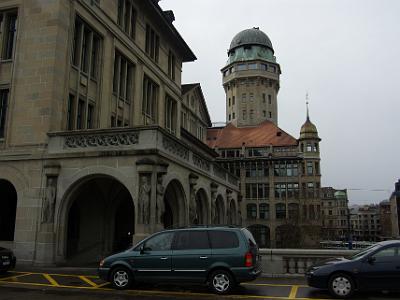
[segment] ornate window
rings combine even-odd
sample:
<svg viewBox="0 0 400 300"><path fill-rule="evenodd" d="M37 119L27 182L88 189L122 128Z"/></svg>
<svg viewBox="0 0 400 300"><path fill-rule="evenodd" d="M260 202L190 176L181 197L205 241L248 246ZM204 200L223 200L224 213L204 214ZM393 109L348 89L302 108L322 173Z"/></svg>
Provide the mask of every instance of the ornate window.
<svg viewBox="0 0 400 300"><path fill-rule="evenodd" d="M165 127L170 133L175 134L176 134L177 122L177 105L175 100L169 96L167 94L165 101Z"/></svg>
<svg viewBox="0 0 400 300"><path fill-rule="evenodd" d="M275 205L276 213L276 218L279 219L285 219L286 217L286 205L283 203L278 203Z"/></svg>
<svg viewBox="0 0 400 300"><path fill-rule="evenodd" d="M250 219L256 219L257 217L257 205L255 204L248 204L247 207L247 218Z"/></svg>

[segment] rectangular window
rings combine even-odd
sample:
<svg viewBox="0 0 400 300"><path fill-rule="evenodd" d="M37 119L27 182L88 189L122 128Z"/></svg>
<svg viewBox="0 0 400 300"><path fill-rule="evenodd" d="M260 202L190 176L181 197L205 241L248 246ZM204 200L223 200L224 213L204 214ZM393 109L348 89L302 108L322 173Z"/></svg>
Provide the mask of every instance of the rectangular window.
<svg viewBox="0 0 400 300"><path fill-rule="evenodd" d="M159 47L160 41L159 37L152 27L148 24L146 26L146 37L145 52L156 62L158 62L159 54Z"/></svg>
<svg viewBox="0 0 400 300"><path fill-rule="evenodd" d="M262 102L265 103L266 101L266 95L264 92L262 95Z"/></svg>
<svg viewBox="0 0 400 300"><path fill-rule="evenodd" d="M254 93L250 93L249 96L249 100L252 101L254 100Z"/></svg>
<svg viewBox="0 0 400 300"><path fill-rule="evenodd" d="M136 20L137 14L135 9L132 3L134 1L130 0L118 0L118 18L117 22L121 29L128 35L132 38L134 39L135 37L136 25Z"/></svg>
<svg viewBox="0 0 400 300"><path fill-rule="evenodd" d="M168 62L168 74L172 80L175 80L175 66L176 62L175 57L171 50L169 51Z"/></svg>
<svg viewBox="0 0 400 300"><path fill-rule="evenodd" d="M75 100L75 96L71 94L70 94L68 99L67 114L67 130L73 130L74 128L74 117Z"/></svg>
<svg viewBox="0 0 400 300"><path fill-rule="evenodd" d="M101 48L101 37L88 25L79 17L77 16L75 20L75 27L73 43L72 60L72 64L84 73L89 74L93 79L97 79L99 67L101 62L99 61Z"/></svg>
<svg viewBox="0 0 400 300"><path fill-rule="evenodd" d="M254 111L252 108L250 111L250 119L253 119L254 115Z"/></svg>
<svg viewBox="0 0 400 300"><path fill-rule="evenodd" d="M243 110L242 113L242 119L245 120L246 120L246 110Z"/></svg>
<svg viewBox="0 0 400 300"><path fill-rule="evenodd" d="M272 96L270 95L268 95L268 101L270 105L272 102Z"/></svg>
<svg viewBox="0 0 400 300"><path fill-rule="evenodd" d="M239 71L246 70L247 68L246 64L239 64L238 66L237 64L236 70Z"/></svg>
<svg viewBox="0 0 400 300"><path fill-rule="evenodd" d="M13 11L9 12L4 12L0 14L0 17L2 21L1 24L2 26L1 31L3 47L2 52L2 59L6 60L8 59L12 59L13 55L13 51L15 43L15 39L17 27L17 12Z"/></svg>
<svg viewBox="0 0 400 300"><path fill-rule="evenodd" d="M8 98L9 90L7 89L3 89L1 90L0 91L0 138L4 138L5 134L5 129L7 112L8 102Z"/></svg>
<svg viewBox="0 0 400 300"><path fill-rule="evenodd" d="M165 103L165 127L170 133L175 134L176 134L177 120L177 105L175 100L168 96L166 96Z"/></svg>
<svg viewBox="0 0 400 300"><path fill-rule="evenodd" d="M246 97L247 97L246 93L243 93L242 96L242 102L245 102L246 101Z"/></svg>
<svg viewBox="0 0 400 300"><path fill-rule="evenodd" d="M143 84L143 95L142 108L142 112L145 117L145 125L148 124L155 124L156 122L157 111L158 95L159 86L155 83L145 75L144 77Z"/></svg>
<svg viewBox="0 0 400 300"><path fill-rule="evenodd" d="M235 96L233 96L232 99L232 105L235 105Z"/></svg>
<svg viewBox="0 0 400 300"><path fill-rule="evenodd" d="M133 93L134 69L134 65L127 58L117 51L115 53L114 69L113 88L113 93L118 97L116 98L131 104L133 100Z"/></svg>
<svg viewBox="0 0 400 300"><path fill-rule="evenodd" d="M206 231L178 231L178 232L174 234L176 235L174 245L174 250L180 250L201 249L206 249L210 248L208 235Z"/></svg>
<svg viewBox="0 0 400 300"><path fill-rule="evenodd" d="M214 249L235 248L239 247L239 241L237 236L236 233L227 231L208 231L211 244L211 247Z"/></svg>
<svg viewBox="0 0 400 300"><path fill-rule="evenodd" d="M92 129L93 127L93 120L94 110L94 106L93 104L89 104L88 106L87 121L87 129Z"/></svg>
<svg viewBox="0 0 400 300"><path fill-rule="evenodd" d="M76 127L78 129L83 129L84 122L84 118L85 102L81 99L79 99L78 106L77 116Z"/></svg>
<svg viewBox="0 0 400 300"><path fill-rule="evenodd" d="M307 175L313 175L313 162L307 162Z"/></svg>

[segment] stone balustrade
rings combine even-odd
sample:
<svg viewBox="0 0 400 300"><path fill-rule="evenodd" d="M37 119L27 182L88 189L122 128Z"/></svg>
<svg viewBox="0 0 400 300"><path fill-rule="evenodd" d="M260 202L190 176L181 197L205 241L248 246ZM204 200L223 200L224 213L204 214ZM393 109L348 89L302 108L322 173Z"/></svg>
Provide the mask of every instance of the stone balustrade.
<svg viewBox="0 0 400 300"><path fill-rule="evenodd" d="M260 249L260 253L262 257L262 264L263 274L267 276L283 276L281 275L299 276L303 275L309 267L318 262L330 258L351 256L359 250L342 250L320 249Z"/></svg>

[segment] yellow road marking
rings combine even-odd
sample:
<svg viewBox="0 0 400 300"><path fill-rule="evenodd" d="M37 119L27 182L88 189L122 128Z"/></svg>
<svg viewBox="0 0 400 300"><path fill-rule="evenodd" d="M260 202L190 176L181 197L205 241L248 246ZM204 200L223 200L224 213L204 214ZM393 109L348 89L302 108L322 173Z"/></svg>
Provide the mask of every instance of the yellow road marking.
<svg viewBox="0 0 400 300"><path fill-rule="evenodd" d="M107 282L97 285L97 288L105 286L111 283L108 282Z"/></svg>
<svg viewBox="0 0 400 300"><path fill-rule="evenodd" d="M292 286L289 296L289 299L295 299L296 297L299 286L297 285L293 285L295 286Z"/></svg>
<svg viewBox="0 0 400 300"><path fill-rule="evenodd" d="M57 286L61 286L50 276L52 275L46 274L41 274L52 284L50 285Z"/></svg>
<svg viewBox="0 0 400 300"><path fill-rule="evenodd" d="M99 286L98 285L89 279L84 276L79 276L80 279L85 282L91 286L95 288Z"/></svg>
<svg viewBox="0 0 400 300"><path fill-rule="evenodd" d="M280 287L292 287L296 285L290 284L282 284L266 283L241 283L241 285L259 286L270 286L275 287L273 286ZM309 287L306 285L297 285L295 286L302 287Z"/></svg>
<svg viewBox="0 0 400 300"><path fill-rule="evenodd" d="M64 274L48 273L48 274L52 276L69 277L78 277L82 275L72 274ZM99 277L95 275L83 275L88 278L98 279ZM11 271L9 272L11 273L15 273L17 274L21 273L26 273L28 272ZM42 274L44 273L36 272L31 272L28 274Z"/></svg>
<svg viewBox="0 0 400 300"><path fill-rule="evenodd" d="M31 273L23 273L25 274L16 275L3 278L0 278L0 281L13 280L13 281L17 278L33 274Z"/></svg>
<svg viewBox="0 0 400 300"><path fill-rule="evenodd" d="M201 293L181 292L175 292L147 290L132 290L130 291L126 291L130 294L140 294L144 295L149 294L149 296L156 294L162 295L176 295L176 296L180 295L185 296L185 295L210 297L215 297L214 294ZM0 284L8 283L15 284L26 285L39 286L43 286L55 288L83 289L92 290L115 291L114 289L110 288L103 288L69 286L67 285L57 285L57 286L49 284L35 283L16 282L0 281ZM272 296L254 295L230 295L226 296L222 296L222 298L227 298L227 299L231 298L236 299L276 299L289 300L289 297ZM335 299L317 298L294 298L297 300L333 300Z"/></svg>

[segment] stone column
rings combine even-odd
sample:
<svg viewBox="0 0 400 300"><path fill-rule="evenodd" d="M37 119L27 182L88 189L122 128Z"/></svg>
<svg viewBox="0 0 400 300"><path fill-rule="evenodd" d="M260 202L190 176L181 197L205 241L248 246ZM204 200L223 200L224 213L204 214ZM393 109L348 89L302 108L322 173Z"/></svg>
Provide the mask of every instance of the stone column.
<svg viewBox="0 0 400 300"><path fill-rule="evenodd" d="M217 194L218 184L217 184L213 182L210 185L211 192L210 203L211 201L210 210L211 208L210 217L210 224L214 224L213 225L217 224L217 218L218 213L217 209L216 200Z"/></svg>
<svg viewBox="0 0 400 300"><path fill-rule="evenodd" d="M196 201L196 194L197 190L196 188L198 177L198 176L194 174L190 174L189 176L190 192L189 204L188 206L189 210L188 217L189 215L188 223L189 225L194 224L199 221L198 218L197 208Z"/></svg>

